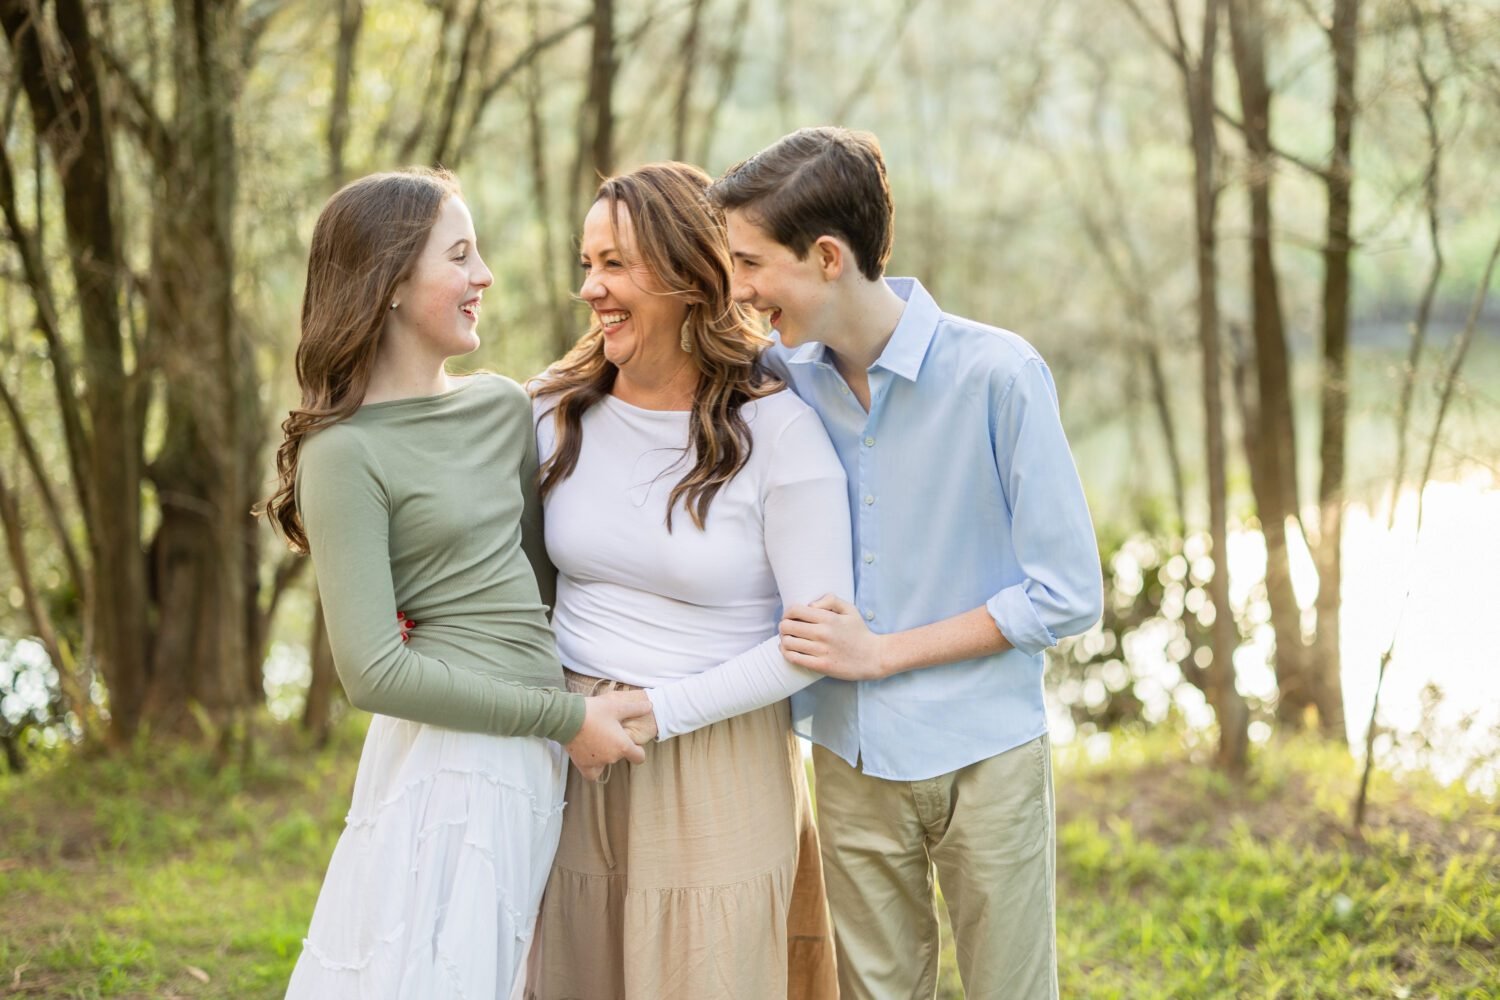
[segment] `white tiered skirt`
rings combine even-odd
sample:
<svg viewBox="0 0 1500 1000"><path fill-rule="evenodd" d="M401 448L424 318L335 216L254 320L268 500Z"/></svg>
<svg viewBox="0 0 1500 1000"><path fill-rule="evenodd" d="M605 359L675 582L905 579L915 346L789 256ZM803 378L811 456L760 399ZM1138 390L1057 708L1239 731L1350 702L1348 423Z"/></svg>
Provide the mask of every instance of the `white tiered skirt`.
<svg viewBox="0 0 1500 1000"><path fill-rule="evenodd" d="M518 987L560 832L568 758L556 743L536 738L511 738L458 732L377 715L372 721L362 753L346 827L336 847L286 997L295 1000L507 1000Z"/></svg>

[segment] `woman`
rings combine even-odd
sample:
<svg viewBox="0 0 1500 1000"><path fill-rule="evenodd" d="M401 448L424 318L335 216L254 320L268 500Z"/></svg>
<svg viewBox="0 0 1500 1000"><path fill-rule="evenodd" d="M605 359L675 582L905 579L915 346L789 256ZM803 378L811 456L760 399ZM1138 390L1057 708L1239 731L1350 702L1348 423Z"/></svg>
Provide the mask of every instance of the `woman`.
<svg viewBox="0 0 1500 1000"><path fill-rule="evenodd" d="M581 296L594 312L594 325L573 350L534 384L548 552L560 572L554 626L571 691L648 689L659 737L642 766L614 769L606 784L586 785L579 770L570 771L561 843L542 907L530 994L541 999L834 997L836 978L803 767L790 726L787 696L817 678L782 659L776 633L781 606L853 591L844 473L816 415L755 364L766 341L730 295L731 261L722 217L703 198L710 178L695 167L667 162L604 181L583 225Z"/></svg>
<svg viewBox="0 0 1500 1000"><path fill-rule="evenodd" d="M312 552L336 667L353 705L373 712L345 831L338 842L288 994L289 998L508 998L517 981L559 831L565 766L557 740L582 767L642 757L619 721L649 707L639 695L588 700L566 692L527 546L536 551L535 455L529 402L518 385L495 375L449 376L443 362L476 349L481 294L491 283L455 178L445 172L417 170L369 176L340 190L322 211L314 230L296 361L303 404L289 416L278 457L279 488L267 508L292 545ZM407 644L393 627L399 603L423 628Z"/></svg>

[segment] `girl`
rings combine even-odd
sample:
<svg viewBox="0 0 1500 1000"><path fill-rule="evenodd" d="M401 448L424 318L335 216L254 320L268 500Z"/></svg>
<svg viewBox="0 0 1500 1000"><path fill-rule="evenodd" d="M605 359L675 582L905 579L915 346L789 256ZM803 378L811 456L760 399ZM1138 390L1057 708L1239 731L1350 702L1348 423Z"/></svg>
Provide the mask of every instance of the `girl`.
<svg viewBox="0 0 1500 1000"><path fill-rule="evenodd" d="M517 980L559 834L565 764L558 742L582 768L643 757L619 722L650 708L642 696L623 693L588 699L566 692L541 595L549 574L540 555L539 510L532 486L537 463L528 400L517 384L497 375L450 376L444 361L475 350L482 293L492 283L455 178L443 171L413 170L364 177L339 191L322 211L313 234L296 361L303 402L286 421L277 460L280 485L267 510L293 546L312 554L337 669L353 706L373 712L345 830L338 842L287 996L298 998L508 998ZM424 626L407 644L393 626L399 606Z"/></svg>

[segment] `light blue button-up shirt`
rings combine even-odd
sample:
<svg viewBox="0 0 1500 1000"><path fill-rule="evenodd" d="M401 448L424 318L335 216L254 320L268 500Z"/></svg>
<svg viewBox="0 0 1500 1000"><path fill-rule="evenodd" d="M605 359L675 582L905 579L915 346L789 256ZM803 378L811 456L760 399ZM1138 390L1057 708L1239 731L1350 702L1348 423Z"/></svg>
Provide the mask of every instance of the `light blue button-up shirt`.
<svg viewBox="0 0 1500 1000"><path fill-rule="evenodd" d="M904 277L887 283L907 303L899 324L869 373L870 408L867 414L821 344L770 348L765 362L820 414L847 473L853 536L856 605L873 632L890 633L917 627L985 606L1014 649L856 684L827 678L793 697L798 731L875 777L913 781L941 775L1021 745L1047 732L1042 683L1044 649L1091 626L1101 614L1102 582L1096 542L1083 491L1060 423L1054 382L1042 358L1021 336L944 313L918 281Z"/></svg>

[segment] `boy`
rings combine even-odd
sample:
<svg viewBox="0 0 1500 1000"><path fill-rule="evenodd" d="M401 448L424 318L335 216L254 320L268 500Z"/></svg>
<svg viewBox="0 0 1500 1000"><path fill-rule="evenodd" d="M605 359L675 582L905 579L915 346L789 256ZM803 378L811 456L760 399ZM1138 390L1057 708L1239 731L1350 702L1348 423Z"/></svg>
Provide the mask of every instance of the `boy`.
<svg viewBox="0 0 1500 1000"><path fill-rule="evenodd" d="M785 611L782 648L789 661L831 676L795 697L798 717L811 714L820 826L843 1000L932 997L935 993L939 939L933 880L935 868L952 917L960 971L969 998L1056 998L1054 799L1042 691L1043 649L1090 627L1101 613L1102 587L1096 544L1082 489L1059 420L1052 375L1034 349L1017 335L944 313L915 279L882 279L892 242L893 205L876 137L835 127L797 131L728 171L709 192L727 216L735 267L735 298L769 314L780 340L766 360L820 414L848 474L855 550L855 603L831 597Z"/></svg>

